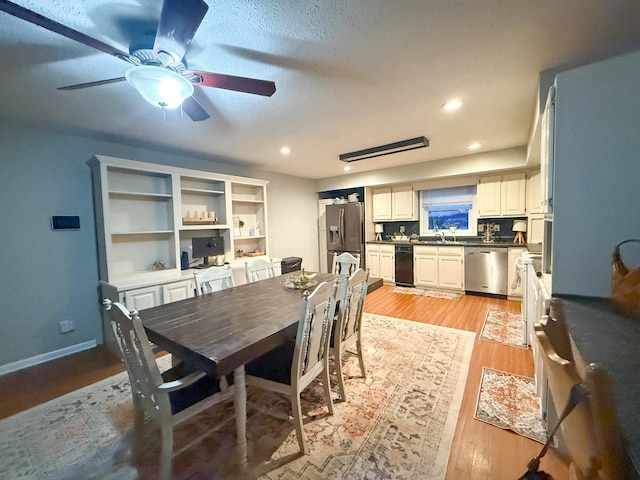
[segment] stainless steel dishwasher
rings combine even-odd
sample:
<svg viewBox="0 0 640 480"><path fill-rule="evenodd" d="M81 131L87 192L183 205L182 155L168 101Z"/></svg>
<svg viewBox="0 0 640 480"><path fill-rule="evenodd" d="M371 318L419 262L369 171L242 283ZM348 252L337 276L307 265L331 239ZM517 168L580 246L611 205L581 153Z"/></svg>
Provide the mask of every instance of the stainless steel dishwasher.
<svg viewBox="0 0 640 480"><path fill-rule="evenodd" d="M474 246L465 248L465 289L467 292L482 293L507 296L508 248Z"/></svg>
<svg viewBox="0 0 640 480"><path fill-rule="evenodd" d="M409 244L395 244L395 282L397 286L414 287L413 259L413 245Z"/></svg>

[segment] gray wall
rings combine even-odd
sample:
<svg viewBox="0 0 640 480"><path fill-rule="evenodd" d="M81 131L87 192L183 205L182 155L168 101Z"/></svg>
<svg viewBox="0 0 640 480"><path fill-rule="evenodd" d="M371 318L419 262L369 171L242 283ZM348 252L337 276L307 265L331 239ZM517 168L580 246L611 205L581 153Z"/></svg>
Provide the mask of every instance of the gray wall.
<svg viewBox="0 0 640 480"><path fill-rule="evenodd" d="M3 146L0 162L0 223L2 227L2 249L0 260L0 366L93 340L101 341L101 327L97 292L98 274L91 177L86 161L97 154L269 180L268 197L269 242L272 256L301 256L309 270L317 269L317 198L313 181L295 177L273 174L205 159L171 154L85 138L17 127L0 123L0 142ZM80 231L51 231L50 215L80 215ZM58 332L58 321L72 318L76 325L76 331L63 335Z"/></svg>
<svg viewBox="0 0 640 480"><path fill-rule="evenodd" d="M611 255L616 244L626 238L640 238L640 190L638 184L640 174L640 51L559 74L557 78L555 175L553 240L554 254L552 291L556 294L572 294L605 297L610 296Z"/></svg>

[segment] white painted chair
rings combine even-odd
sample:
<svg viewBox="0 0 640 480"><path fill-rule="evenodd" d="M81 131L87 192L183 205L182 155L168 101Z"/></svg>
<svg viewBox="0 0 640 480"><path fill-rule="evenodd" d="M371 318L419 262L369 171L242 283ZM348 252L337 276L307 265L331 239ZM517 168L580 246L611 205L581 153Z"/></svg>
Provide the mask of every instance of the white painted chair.
<svg viewBox="0 0 640 480"><path fill-rule="evenodd" d="M344 294L339 299L339 308L330 345L330 352L333 354L340 393L342 401L346 402L347 398L344 381L343 366L344 353L355 345L362 377L366 377L366 373L363 355L361 333L363 306L367 290L368 273L364 269L358 268L345 283Z"/></svg>
<svg viewBox="0 0 640 480"><path fill-rule="evenodd" d="M246 365L246 383L287 395L290 399L295 427L301 453L307 453L306 437L303 430L302 412L300 398L300 393L320 375L323 384L326 402L329 414L333 414L328 364L329 344L336 302L336 283L322 282L311 295L308 291L304 292L302 313L298 326L296 338L274 349Z"/></svg>
<svg viewBox="0 0 640 480"><path fill-rule="evenodd" d="M170 479L171 475L173 451L173 429L175 425L232 396L233 389L228 386L226 377L220 380L207 376L205 372L187 367L184 363L180 363L161 374L152 351L142 323L136 311L129 312L122 303L105 300L104 304L109 313L110 322L127 369L133 396L135 448L139 447L145 414L160 427L162 436L160 470L159 478ZM185 450L205 435L215 431L215 426L204 434L192 439L175 454ZM216 426L219 427L234 416L230 416Z"/></svg>
<svg viewBox="0 0 640 480"><path fill-rule="evenodd" d="M232 271L229 265L221 267L212 267L199 273L194 273L194 277L196 285L196 292L198 296L234 287L235 283L232 275Z"/></svg>
<svg viewBox="0 0 640 480"><path fill-rule="evenodd" d="M346 275L351 276L360 266L360 255L356 254L354 255L348 252L344 252L338 255L338 254L334 252L333 260L332 273L339 275Z"/></svg>
<svg viewBox="0 0 640 480"><path fill-rule="evenodd" d="M255 259L251 264L245 261L245 271L246 279L247 283L252 283L257 281L275 277L275 269L273 263L271 259L267 260L263 259Z"/></svg>
<svg viewBox="0 0 640 480"><path fill-rule="evenodd" d="M575 363L562 357L555 349L541 324L535 324L534 328L540 348L548 383L558 418L561 416L570 398L575 399L573 389L582 387L588 393L563 420L560 425L563 441L570 460L569 470L571 479L601 479L620 480L627 478L624 469L624 452L611 383L606 373L595 364L586 365L581 376Z"/></svg>

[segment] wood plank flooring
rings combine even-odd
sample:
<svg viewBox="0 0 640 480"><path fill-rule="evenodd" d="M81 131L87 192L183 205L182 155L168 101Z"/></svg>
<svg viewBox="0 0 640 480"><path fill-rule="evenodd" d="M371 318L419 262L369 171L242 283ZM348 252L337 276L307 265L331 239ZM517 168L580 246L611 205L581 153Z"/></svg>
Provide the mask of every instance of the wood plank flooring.
<svg viewBox="0 0 640 480"><path fill-rule="evenodd" d="M482 367L486 366L522 375L533 376L533 366L531 351L476 339L463 400L448 465L447 480L516 479L526 470L526 465L540 450L543 445L513 433L488 425L473 418ZM107 349L101 346L93 349L0 377L0 418L4 418L123 371L125 366ZM520 313L520 303L478 296L461 296L459 300L447 300L413 295L393 294L387 285L367 296L365 308L367 312L480 333L488 309L497 309ZM567 463L552 448L541 461L541 468L558 480L569 478Z"/></svg>

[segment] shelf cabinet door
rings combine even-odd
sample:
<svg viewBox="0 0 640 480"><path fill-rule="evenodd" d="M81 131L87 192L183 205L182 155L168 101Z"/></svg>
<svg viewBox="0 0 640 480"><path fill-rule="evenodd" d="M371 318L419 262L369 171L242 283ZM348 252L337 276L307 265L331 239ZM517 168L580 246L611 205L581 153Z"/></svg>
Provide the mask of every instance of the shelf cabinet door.
<svg viewBox="0 0 640 480"><path fill-rule="evenodd" d="M373 189L373 221L387 221L392 219L392 197L391 188Z"/></svg>
<svg viewBox="0 0 640 480"><path fill-rule="evenodd" d="M175 282L168 284L162 285L162 300L164 304L186 299L194 296L195 283L190 280L183 280L185 281Z"/></svg>
<svg viewBox="0 0 640 480"><path fill-rule="evenodd" d="M155 286L139 288L121 292L120 297L120 301L124 303L129 310L136 310L138 311L157 306L162 304L162 291L161 286Z"/></svg>

